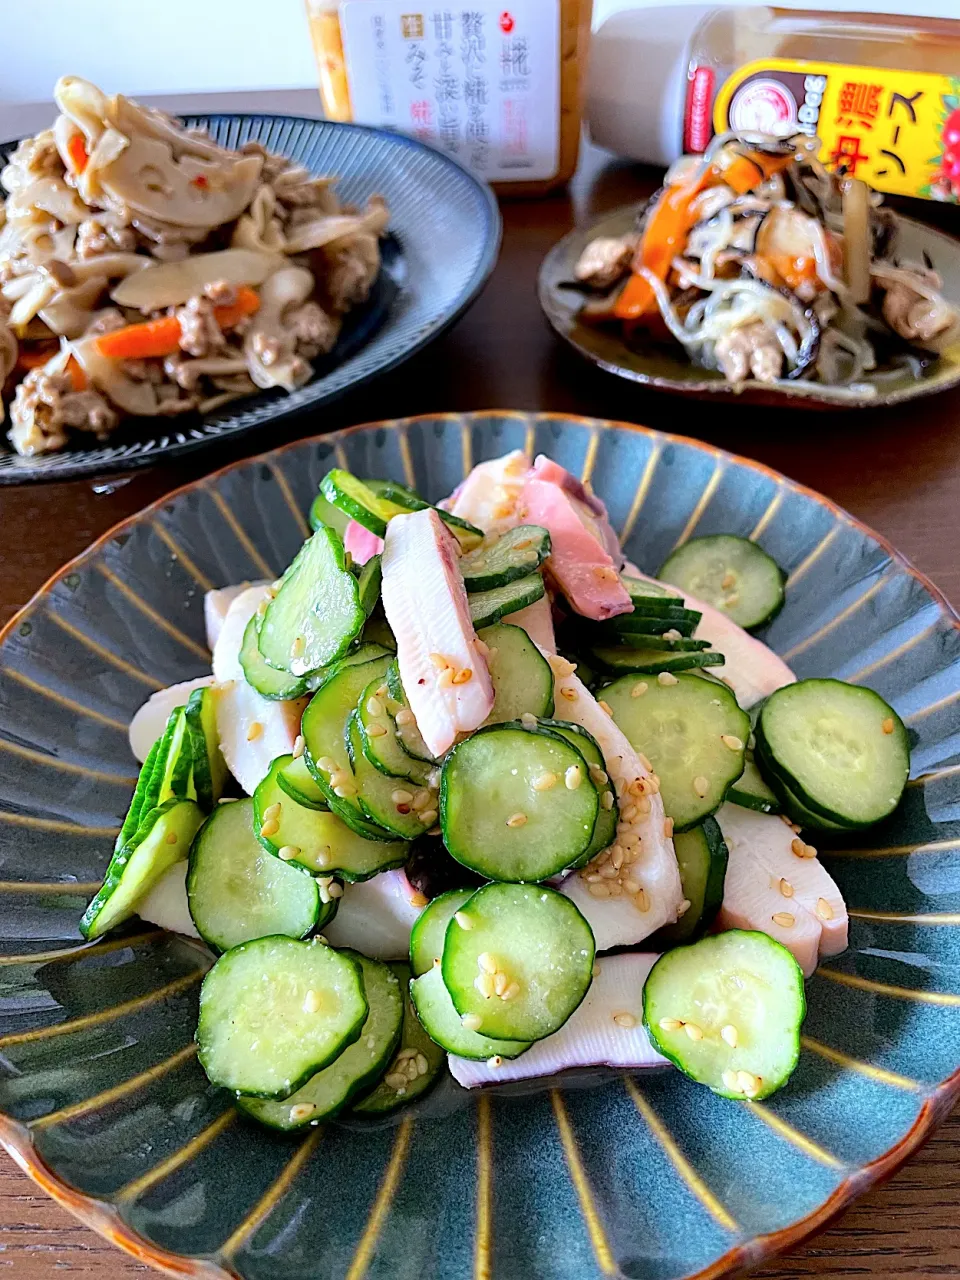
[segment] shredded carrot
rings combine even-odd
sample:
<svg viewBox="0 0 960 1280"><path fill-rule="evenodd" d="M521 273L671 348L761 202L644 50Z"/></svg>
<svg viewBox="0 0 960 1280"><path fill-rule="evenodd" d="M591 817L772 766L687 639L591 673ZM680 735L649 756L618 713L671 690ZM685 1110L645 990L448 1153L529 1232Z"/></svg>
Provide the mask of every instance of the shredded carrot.
<svg viewBox="0 0 960 1280"><path fill-rule="evenodd" d="M792 153L772 155L752 150L746 153L737 155L725 168L718 165L711 166L721 182L731 187L739 196L745 194L761 183L787 167L793 158Z"/></svg>
<svg viewBox="0 0 960 1280"><path fill-rule="evenodd" d="M165 316L157 319L132 325L101 335L95 342L96 350L103 356L115 359L136 359L164 357L173 354L178 348L181 335L181 326L176 316ZM260 305L259 295L249 286L239 286L235 303L214 308L214 317L222 330L234 327L242 320L256 312Z"/></svg>
<svg viewBox="0 0 960 1280"><path fill-rule="evenodd" d="M798 256L781 253L766 254L766 259L775 272L790 289L795 290L803 283L817 281L818 277L817 263L815 258L808 256Z"/></svg>
<svg viewBox="0 0 960 1280"><path fill-rule="evenodd" d="M87 389L90 384L85 371L74 356L71 355L66 367L66 372L71 379L72 387L75 392L83 391Z"/></svg>
<svg viewBox="0 0 960 1280"><path fill-rule="evenodd" d="M18 353L16 369L21 376L47 363L58 352L58 347L52 343L44 347L37 347L28 349L21 347Z"/></svg>
<svg viewBox="0 0 960 1280"><path fill-rule="evenodd" d="M83 173L89 160L89 156L82 135L75 133L70 138L67 145L72 171L78 174Z"/></svg>
<svg viewBox="0 0 960 1280"><path fill-rule="evenodd" d="M634 272L616 302L615 314L618 319L635 322L657 309L654 291L648 280L638 272L640 267L646 268L661 280L666 280L675 256L682 251L685 238L696 217L690 210L694 199L710 182L712 171L708 170L693 179L668 187L660 197L647 222L634 263Z"/></svg>

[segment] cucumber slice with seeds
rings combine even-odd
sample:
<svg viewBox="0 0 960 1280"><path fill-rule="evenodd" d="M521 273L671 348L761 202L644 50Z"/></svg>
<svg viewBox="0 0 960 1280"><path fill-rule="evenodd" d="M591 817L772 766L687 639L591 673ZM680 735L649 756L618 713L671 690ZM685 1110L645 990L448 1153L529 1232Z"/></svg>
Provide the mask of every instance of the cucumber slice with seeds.
<svg viewBox="0 0 960 1280"><path fill-rule="evenodd" d="M780 688L765 701L756 728L759 759L769 768L773 780L780 780L808 810L831 822L852 829L867 827L888 817L897 807L909 774L910 754L906 729L897 713L873 690L834 679L808 679Z"/></svg>
<svg viewBox="0 0 960 1280"><path fill-rule="evenodd" d="M653 966L644 985L644 1023L656 1048L688 1076L724 1097L763 1099L787 1082L799 1061L800 1031L806 1010L802 971L793 956L779 943L760 932L731 930L667 952ZM702 1035L695 1040L685 1028L695 1026Z"/></svg>
<svg viewBox="0 0 960 1280"><path fill-rule="evenodd" d="M458 1014L480 1024L474 1030L487 1037L532 1041L544 1038L560 1028L580 1004L591 984L595 950L593 931L571 900L544 886L496 883L479 888L447 926L440 973ZM433 970L417 982L435 981Z"/></svg>
<svg viewBox="0 0 960 1280"><path fill-rule="evenodd" d="M518 1057L529 1047L529 1043L515 1039L493 1038L469 1029L456 1009L444 982L440 967L436 966L410 982L410 995L418 1019L429 1036L446 1051L471 1060L486 1060L496 1057L511 1059Z"/></svg>
<svg viewBox="0 0 960 1280"><path fill-rule="evenodd" d="M638 610L632 613L622 614L598 624L588 631L597 641L602 637L609 643L619 643L618 637L626 633L636 634L662 635L667 632L678 632L682 638L691 638L703 616L698 612L686 610L679 610L670 615L650 614Z"/></svg>
<svg viewBox="0 0 960 1280"><path fill-rule="evenodd" d="M411 841L422 835L436 822L437 812L435 794L431 793L432 800L420 811L413 808L411 803L413 794L408 787L398 786L403 781L383 774L364 755L357 713L353 712L348 722L347 733L347 746L361 806L368 818L399 840Z"/></svg>
<svg viewBox="0 0 960 1280"><path fill-rule="evenodd" d="M254 801L245 799L219 806L204 825L192 846L187 877L187 895L191 916L203 940L216 949L224 952L239 944L274 933L300 939L318 926L322 912L317 885L311 876L271 855L254 836Z"/></svg>
<svg viewBox="0 0 960 1280"><path fill-rule="evenodd" d="M314 531L325 526L333 529L343 539L351 517L329 502L322 494L318 493L312 503L309 513L309 526Z"/></svg>
<svg viewBox="0 0 960 1280"><path fill-rule="evenodd" d="M203 812L193 801L174 798L144 813L135 833L110 860L103 884L88 906L79 924L80 933L89 940L97 939L136 913L138 905L174 863L185 858L195 834L205 819Z"/></svg>
<svg viewBox="0 0 960 1280"><path fill-rule="evenodd" d="M634 675L622 677L606 687L602 695L612 710L616 722L635 749L649 758L658 777L664 806L678 832L696 825L720 806L728 788L743 772L745 745L750 732L749 717L739 707L730 689L686 673L675 675L662 672L662 678L639 682L647 686L640 697L631 696L638 682Z"/></svg>
<svg viewBox="0 0 960 1280"><path fill-rule="evenodd" d="M722 666L724 662L723 654L708 649L695 652L672 652L656 648L646 649L629 646L595 647L589 652L599 665L609 671L656 675L662 671L672 672L692 670L698 668Z"/></svg>
<svg viewBox="0 0 960 1280"><path fill-rule="evenodd" d="M196 791L193 781L193 738L188 728L185 705L172 712L167 722L154 763L154 767L144 791L141 815L145 816L171 799L196 799Z"/></svg>
<svg viewBox="0 0 960 1280"><path fill-rule="evenodd" d="M447 927L454 915L475 892L475 887L447 891L431 901L424 909L411 930L410 943L410 964L415 978L427 972L441 961Z"/></svg>
<svg viewBox="0 0 960 1280"><path fill-rule="evenodd" d="M292 700L303 696L309 689L308 677L291 675L287 672L270 666L261 654L259 647L259 629L260 621L255 614L250 619L245 629L239 655L239 661L247 681L258 693L271 700Z"/></svg>
<svg viewBox="0 0 960 1280"><path fill-rule="evenodd" d="M280 788L298 804L306 808L325 811L329 808L323 793L310 773L303 754L296 757L286 757L288 763L282 765L276 772L276 780Z"/></svg>
<svg viewBox="0 0 960 1280"><path fill-rule="evenodd" d="M427 1034L420 1023L410 997L409 984L411 975L409 967L401 962L390 964L402 987L404 1007L400 1043L395 1057L388 1067L376 1088L354 1107L355 1112L367 1114L383 1114L413 1100L424 1093L436 1082L446 1063L446 1053ZM410 1061L417 1065L417 1076L411 1080Z"/></svg>
<svg viewBox="0 0 960 1280"><path fill-rule="evenodd" d="M771 621L783 606L785 575L775 561L754 542L734 535L710 535L690 540L671 554L660 570L659 577L720 610L746 630L756 629Z"/></svg>
<svg viewBox="0 0 960 1280"><path fill-rule="evenodd" d="M325 527L317 530L302 547L286 572L276 596L270 601L260 623L258 642L260 653L269 665L297 677L307 675L331 664L344 656L363 628L367 617L360 604L358 582L346 567L342 541L334 531Z"/></svg>
<svg viewBox="0 0 960 1280"><path fill-rule="evenodd" d="M591 842L586 850L572 866L577 868L592 860L597 854L614 843L619 819L619 808L614 787L600 775L607 772L606 763L599 745L594 737L581 725L568 721L547 719L539 721L542 727L560 734L564 737L584 756L591 778L598 790L601 800Z"/></svg>
<svg viewBox="0 0 960 1280"><path fill-rule="evenodd" d="M114 852L119 852L136 833L140 820L144 813L144 800L150 782L154 775L163 739L162 734L150 750L140 770L134 792L120 831L115 841Z"/></svg>
<svg viewBox="0 0 960 1280"><path fill-rule="evenodd" d="M434 767L428 762L412 758L398 738L398 728L390 709L399 709L391 696L385 677L372 680L360 696L357 713L363 753L373 766L386 776L414 783L415 787L425 787Z"/></svg>
<svg viewBox="0 0 960 1280"><path fill-rule="evenodd" d="M318 1124L322 1120L338 1113L382 1075L397 1049L403 1021L403 992L397 974L385 964L368 958L354 951L341 952L357 963L362 971L364 991L369 1010L358 1039L344 1050L335 1060L284 1101L276 1101L241 1097L236 1101L240 1110L267 1127L282 1131L293 1131Z"/></svg>
<svg viewBox="0 0 960 1280"><path fill-rule="evenodd" d="M554 677L548 662L523 629L509 624L495 624L480 631L477 636L489 647L487 663L494 690L494 707L484 724L490 725L515 720L525 712L538 717L552 715L554 710Z"/></svg>
<svg viewBox="0 0 960 1280"><path fill-rule="evenodd" d="M599 807L599 796L583 756L565 737L540 727L530 732L518 723L484 728L450 750L442 769L440 797L440 819L445 846L456 860L487 878L505 881L540 881L574 864L591 844Z"/></svg>
<svg viewBox="0 0 960 1280"><path fill-rule="evenodd" d="M684 898L691 904L675 924L663 927L645 945L645 949L661 951L690 942L703 934L713 921L722 903L728 852L720 827L714 818L708 816L701 825L674 837L674 844Z"/></svg>
<svg viewBox="0 0 960 1280"><path fill-rule="evenodd" d="M625 572L621 577L621 582L629 595L634 606L638 611L656 615L678 610L682 613L685 609L683 598L666 587L658 583L635 578Z"/></svg>
<svg viewBox="0 0 960 1280"><path fill-rule="evenodd" d="M505 586L468 594L468 602L474 628L478 630L491 625L499 620L532 604L544 596L545 590L543 579L539 573L532 573Z"/></svg>
<svg viewBox="0 0 960 1280"><path fill-rule="evenodd" d="M369 1011L359 962L314 939L308 943L274 935L245 943L223 954L205 977L201 990L197 1037L199 1060L212 1084L240 1094L277 1099L287 1098L358 1039Z"/></svg>
<svg viewBox="0 0 960 1280"><path fill-rule="evenodd" d="M525 525L507 531L490 546L481 545L461 558L459 566L468 592L475 592L504 586L537 570L550 552L551 543L549 531L539 526Z"/></svg>
<svg viewBox="0 0 960 1280"><path fill-rule="evenodd" d="M729 788L726 799L735 804L760 812L778 814L782 812L782 807L777 795L765 781L757 765L748 753L743 774Z"/></svg>
<svg viewBox="0 0 960 1280"><path fill-rule="evenodd" d="M388 521L398 515L429 508L431 504L426 503L405 487L394 482L364 482L343 469L333 469L321 480L321 493L325 499L377 536L384 538ZM484 539L482 531L445 511L434 508L466 551L475 547Z"/></svg>
<svg viewBox="0 0 960 1280"><path fill-rule="evenodd" d="M334 875L348 881L361 881L386 870L402 865L409 851L405 843L368 840L357 834L333 812L300 805L283 787L282 778L293 762L291 756L281 756L272 763L270 771L254 792L253 831L261 845L270 853L279 856L282 850L284 860L322 876Z"/></svg>
<svg viewBox="0 0 960 1280"><path fill-rule="evenodd" d="M218 802L223 793L228 774L227 766L221 753L216 723L215 695L212 688L208 686L192 691L185 709L186 728L190 737L193 768L193 780L198 802L202 808L209 810Z"/></svg>

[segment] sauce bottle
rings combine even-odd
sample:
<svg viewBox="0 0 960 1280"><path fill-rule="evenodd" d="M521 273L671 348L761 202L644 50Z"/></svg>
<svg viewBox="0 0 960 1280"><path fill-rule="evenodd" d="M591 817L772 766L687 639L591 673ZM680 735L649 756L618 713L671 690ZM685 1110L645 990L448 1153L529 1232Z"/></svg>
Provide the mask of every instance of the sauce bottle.
<svg viewBox="0 0 960 1280"><path fill-rule="evenodd" d="M609 19L593 37L586 118L592 138L601 145L646 162L668 164L682 152L702 152L715 134L733 130L807 134L821 139L820 160L884 192L944 201L960 201L960 20L781 9L765 6L718 9L699 6L622 12Z"/></svg>
<svg viewBox="0 0 960 1280"><path fill-rule="evenodd" d="M581 131L583 76L589 39L593 0L473 0L469 8L438 4L420 9L414 0L305 0L325 113L330 119L376 125L409 133L437 146L489 181L500 194L541 195L565 183L576 169Z"/></svg>

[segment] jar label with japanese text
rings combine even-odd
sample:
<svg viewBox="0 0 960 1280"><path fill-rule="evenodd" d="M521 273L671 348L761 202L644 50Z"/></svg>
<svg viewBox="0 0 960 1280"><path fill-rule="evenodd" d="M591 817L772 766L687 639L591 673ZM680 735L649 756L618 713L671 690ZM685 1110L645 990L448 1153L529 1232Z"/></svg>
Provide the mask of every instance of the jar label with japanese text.
<svg viewBox="0 0 960 1280"><path fill-rule="evenodd" d="M522 0L507 4L476 3L472 8L417 8L412 0L342 0L339 12L354 120L396 129L432 143L486 179L500 182L550 179L558 170L560 131L560 0Z"/></svg>
<svg viewBox="0 0 960 1280"><path fill-rule="evenodd" d="M820 160L828 167L862 179L875 188L890 193L948 201L960 200L960 76L794 59L767 58L744 64L721 85L713 106L712 129L722 133L729 129L781 133L800 132L821 138ZM691 86L697 69L692 68Z"/></svg>

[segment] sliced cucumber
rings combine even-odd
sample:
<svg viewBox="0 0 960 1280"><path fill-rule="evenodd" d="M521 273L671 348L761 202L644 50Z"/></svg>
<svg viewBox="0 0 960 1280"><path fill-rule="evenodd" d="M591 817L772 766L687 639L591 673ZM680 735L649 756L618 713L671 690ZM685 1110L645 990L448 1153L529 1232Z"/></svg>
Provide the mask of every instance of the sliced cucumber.
<svg viewBox="0 0 960 1280"><path fill-rule="evenodd" d="M783 606L785 575L775 561L754 542L734 535L711 535L690 540L671 554L657 576L725 613L736 623L747 630L758 628L771 621Z"/></svg>
<svg viewBox="0 0 960 1280"><path fill-rule="evenodd" d="M403 1019L399 1049L376 1088L354 1107L354 1111L369 1114L382 1114L413 1100L428 1090L434 1084L446 1063L446 1053L427 1034L420 1023L410 997L409 984L411 976L409 966L397 961L390 966L401 984L403 995ZM415 1077L411 1063L417 1068Z"/></svg>
<svg viewBox="0 0 960 1280"><path fill-rule="evenodd" d="M320 492L314 499L309 512L309 527L314 531L324 526L331 528L343 539L351 517L329 502Z"/></svg>
<svg viewBox="0 0 960 1280"><path fill-rule="evenodd" d="M298 804L306 808L324 811L329 808L324 795L309 770L302 752L300 756L285 758L289 761L280 767L276 774L276 780L280 788Z"/></svg>
<svg viewBox="0 0 960 1280"><path fill-rule="evenodd" d="M304 711L300 728L305 742L304 758L310 772L332 811L338 814L354 831L368 839L393 839L391 835L369 819L361 807L346 742L347 725L361 694L372 679L381 678L390 664L391 656L385 655L366 663L339 666L322 684ZM336 790L342 793L338 796L330 779L337 776Z"/></svg>
<svg viewBox="0 0 960 1280"><path fill-rule="evenodd" d="M802 971L793 956L780 944L762 932L731 930L667 952L656 962L644 985L644 1021L655 1047L692 1079L729 1098L765 1098L785 1084L799 1062L800 1032L806 1009ZM701 1034L694 1040L687 1027L696 1027Z"/></svg>
<svg viewBox="0 0 960 1280"><path fill-rule="evenodd" d="M141 813L145 816L174 797L196 800L196 790L193 783L193 738L188 729L185 707L178 707L171 714L161 739L153 770L145 788Z"/></svg>
<svg viewBox="0 0 960 1280"><path fill-rule="evenodd" d="M389 668L387 674L388 690L392 699L397 705L393 713L398 739L404 751L416 760L425 761L436 765L436 759L430 752L420 733L401 683L398 664L394 662Z"/></svg>
<svg viewBox="0 0 960 1280"><path fill-rule="evenodd" d="M659 583L633 577L625 572L621 577L621 582L629 595L634 606L638 611L656 615L678 610L682 612L685 608L683 598Z"/></svg>
<svg viewBox="0 0 960 1280"><path fill-rule="evenodd" d="M409 855L404 867L404 874L412 889L429 901L452 889L469 888L474 890L484 883L484 878L466 868L451 857L440 837L427 834L409 847Z"/></svg>
<svg viewBox="0 0 960 1280"><path fill-rule="evenodd" d="M600 852L614 843L619 816L619 808L614 787L600 775L607 772L606 763L599 745L593 735L580 725L569 721L557 720L541 720L541 726L563 735L584 756L592 779L598 790L601 800L590 845L573 866L578 867L586 864Z"/></svg>
<svg viewBox="0 0 960 1280"><path fill-rule="evenodd" d="M690 905L678 921L659 930L650 941L649 950L660 951L689 942L702 935L714 920L722 904L728 853L719 825L713 817L707 817L701 825L674 837L674 844L684 897Z"/></svg>
<svg viewBox="0 0 960 1280"><path fill-rule="evenodd" d="M684 637L676 638L667 633L663 635L650 635L633 632L625 632L617 638L619 645L644 650L654 650L680 654L700 652L711 648L711 641Z"/></svg>
<svg viewBox="0 0 960 1280"><path fill-rule="evenodd" d="M80 933L87 939L97 939L136 913L138 905L174 862L185 858L195 834L205 819L203 812L193 801L174 798L144 813L134 835L112 857L107 869L103 884L88 906L79 924Z"/></svg>
<svg viewBox="0 0 960 1280"><path fill-rule="evenodd" d="M295 676L304 676L329 665L344 656L363 628L367 617L360 604L358 582L346 567L342 541L334 531L325 527L317 530L302 547L286 572L279 590L269 603L260 624L258 643L261 654L269 665Z"/></svg>
<svg viewBox="0 0 960 1280"><path fill-rule="evenodd" d="M756 727L758 758L811 812L851 830L869 826L889 816L898 805L909 774L910 756L908 734L898 714L874 691L833 679L808 679L784 687L771 694L764 704Z"/></svg>
<svg viewBox="0 0 960 1280"><path fill-rule="evenodd" d="M391 712L400 709L391 697L385 677L378 677L371 681L360 696L357 711L363 753L371 764L384 775L397 779L411 781L418 787L425 787L434 767L427 762L413 758L403 746L398 736L398 727Z"/></svg>
<svg viewBox="0 0 960 1280"><path fill-rule="evenodd" d="M434 967L410 983L410 995L417 1017L430 1038L443 1049L460 1057L476 1060L487 1060L498 1056L507 1059L518 1057L529 1047L529 1043L513 1039L492 1038L469 1029L456 1009L444 982L440 967Z"/></svg>
<svg viewBox="0 0 960 1280"><path fill-rule="evenodd" d="M614 672L630 672L655 675L662 671L675 672L724 665L724 657L721 653L710 650L702 650L698 652L671 652L656 648L645 649L631 646L593 647L591 655L601 667Z"/></svg>
<svg viewBox="0 0 960 1280"><path fill-rule="evenodd" d="M768 763L764 763L763 767L767 777L772 779L777 789L777 794L784 813L797 825L807 830L841 832L849 832L849 827L832 821L811 810L776 776ZM760 762L764 759L758 742L756 757Z"/></svg>
<svg viewBox="0 0 960 1280"><path fill-rule="evenodd" d="M482 545L460 558L460 568L468 592L476 592L504 586L537 570L550 552L551 541L549 532L540 526L524 525L507 531L490 546Z"/></svg>
<svg viewBox="0 0 960 1280"><path fill-rule="evenodd" d="M368 1012L360 964L350 956L333 950L315 938L308 943L273 935L245 943L222 955L205 977L201 991L197 1038L200 1062L211 1082L238 1094L277 1099L287 1098L358 1039Z"/></svg>
<svg viewBox="0 0 960 1280"><path fill-rule="evenodd" d="M228 770L219 745L219 737L216 725L216 695L211 686L192 691L185 708L186 727L190 737L194 787L198 802L202 808L209 810L218 802L223 793L228 774Z"/></svg>
<svg viewBox="0 0 960 1280"><path fill-rule="evenodd" d="M364 993L368 1004L368 1013L358 1039L342 1051L335 1061L313 1076L299 1090L284 1101L240 1097L237 1101L239 1109L266 1126L280 1131L291 1131L317 1124L323 1119L334 1115L381 1076L397 1049L403 1020L403 992L397 974L385 964L351 951L341 952L357 963L362 971Z"/></svg>
<svg viewBox="0 0 960 1280"><path fill-rule="evenodd" d="M442 980L459 1015L479 1020L476 1032L499 1039L538 1040L558 1030L580 1004L591 983L595 949L593 934L584 918L571 900L542 885L489 884L476 891L448 926L441 965ZM433 973L426 973L417 982L431 981Z"/></svg>
<svg viewBox="0 0 960 1280"><path fill-rule="evenodd" d="M775 814L781 813L782 807L779 798L766 782L754 760L749 758L745 759L744 772L729 788L726 796L727 800L740 806L760 812Z"/></svg>
<svg viewBox="0 0 960 1280"><path fill-rule="evenodd" d="M239 657L239 661L247 681L258 693L271 700L292 700L303 696L309 689L308 679L304 676L294 676L285 671L276 669L267 663L259 650L259 618L254 614L248 622L244 632Z"/></svg>
<svg viewBox="0 0 960 1280"><path fill-rule="evenodd" d="M487 663L494 690L494 706L485 723L489 725L515 720L525 712L541 718L552 716L554 709L554 677L547 660L522 628L506 624L496 624L479 631L479 637L488 647Z"/></svg>
<svg viewBox="0 0 960 1280"><path fill-rule="evenodd" d="M320 489L321 495L332 505L377 536L383 538L390 518L408 511L409 507L379 496L368 484L342 469L332 469L322 479Z"/></svg>
<svg viewBox="0 0 960 1280"><path fill-rule="evenodd" d="M472 622L476 630L489 626L503 618L532 604L544 596L546 590L540 573L532 573L505 586L472 593L468 597Z"/></svg>
<svg viewBox="0 0 960 1280"><path fill-rule="evenodd" d="M381 557L375 554L362 567L358 576L358 588L360 605L368 619L380 598L380 589L382 578Z"/></svg>
<svg viewBox="0 0 960 1280"><path fill-rule="evenodd" d="M413 795L408 788L398 786L398 779L389 777L377 769L364 754L358 716L355 711L348 721L347 744L360 804L367 817L397 839L409 841L419 837L435 824L437 816L436 793L432 792L426 806L418 810L412 804Z"/></svg>
<svg viewBox="0 0 960 1280"><path fill-rule="evenodd" d="M322 876L334 875L349 881L365 880L380 872L403 864L407 854L407 844L366 839L356 833L334 813L311 806L303 806L283 787L282 778L293 762L291 756L281 756L272 763L270 771L254 793L251 829L259 843L271 854L282 856L284 860Z"/></svg>
<svg viewBox="0 0 960 1280"><path fill-rule="evenodd" d="M144 801L148 787L156 769L156 763L163 739L162 735L154 743L142 764L131 802L114 845L114 852L120 851L135 834L142 816Z"/></svg>
<svg viewBox="0 0 960 1280"><path fill-rule="evenodd" d="M700 613L683 609L669 615L644 613L638 610L632 613L621 614L597 625L591 632L598 637L602 634L610 641L612 637L628 633L637 633L653 635L662 635L668 632L677 632L683 638L691 638L702 617Z"/></svg>
<svg viewBox="0 0 960 1280"><path fill-rule="evenodd" d="M720 806L729 786L743 773L746 741L750 732L749 716L740 709L730 689L690 674L664 675L645 682L646 688L639 697L631 696L639 683L635 676L622 677L606 687L602 694L612 711L614 719L634 748L649 759L660 781L660 790L667 815L673 819L676 832L695 826Z"/></svg>
<svg viewBox="0 0 960 1280"><path fill-rule="evenodd" d="M431 504L426 502L407 487L391 481L368 483L381 497L400 505L407 513L431 508ZM468 552L478 547L484 539L484 532L460 517L456 516L442 508L434 507L438 515L458 541L463 551Z"/></svg>
<svg viewBox="0 0 960 1280"><path fill-rule="evenodd" d="M447 927L454 915L475 891L474 887L451 890L432 900L425 908L411 930L410 943L410 960L413 976L418 977L440 963Z"/></svg>
<svg viewBox="0 0 960 1280"><path fill-rule="evenodd" d="M395 637L385 618L380 616L379 611L367 620L363 633L363 640L366 645L377 648L382 652L396 653L397 646Z"/></svg>
<svg viewBox="0 0 960 1280"><path fill-rule="evenodd" d="M254 802L248 798L219 806L204 824L191 849L186 891L191 915L202 938L212 947L224 952L244 942L273 934L302 939L318 925L321 905L317 885L311 876L271 855L257 840L254 833Z"/></svg>
<svg viewBox="0 0 960 1280"><path fill-rule="evenodd" d="M542 727L530 732L517 723L484 728L452 749L445 760L441 776L440 818L445 846L457 861L488 878L506 881L540 881L574 864L590 846L599 808L599 796L583 755L566 738Z"/></svg>

